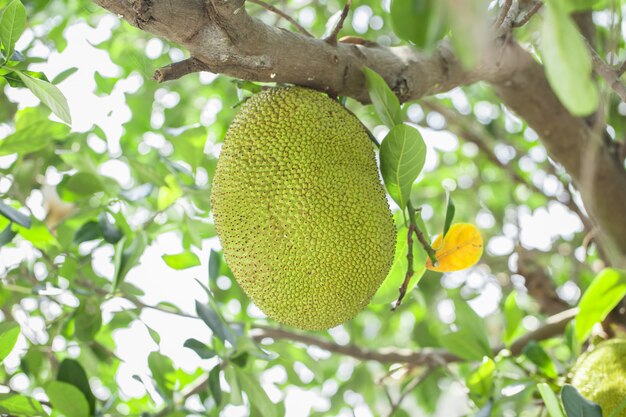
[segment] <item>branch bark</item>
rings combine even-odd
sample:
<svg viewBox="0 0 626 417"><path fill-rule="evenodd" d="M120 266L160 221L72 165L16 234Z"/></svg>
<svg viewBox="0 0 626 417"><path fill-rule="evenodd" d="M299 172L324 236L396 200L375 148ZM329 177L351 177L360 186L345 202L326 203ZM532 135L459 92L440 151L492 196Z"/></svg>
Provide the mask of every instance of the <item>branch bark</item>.
<svg viewBox="0 0 626 417"><path fill-rule="evenodd" d="M269 338L275 340L287 340L321 348L327 351L348 356L365 361L375 361L383 363L400 363L415 366L436 366L446 363L452 363L462 361L462 359L442 349L422 348L418 350L391 348L375 350L351 344L345 345L338 344L332 341L285 329L266 326L255 326L250 334L257 341ZM514 342L509 349L513 355L521 354L525 346L532 341L539 341L551 338L562 333L569 321L575 317L578 309L570 309L548 318L543 326L521 337ZM499 346L493 349L494 356L506 349L506 346Z"/></svg>
<svg viewBox="0 0 626 417"><path fill-rule="evenodd" d="M517 113L538 133L550 156L567 170L581 194L587 210L600 231L599 235L613 265L626 267L626 222L622 219L626 208L626 171L583 119L574 117L564 108L550 88L542 67L531 55L508 36L499 39L484 55L475 69L463 69L446 40L441 43L432 54L426 55L409 46L389 47L340 43L336 46L324 41L266 25L246 14L244 0L173 0L169 1L143 0L93 0L97 4L119 15L133 25L187 48L193 58L204 64L208 70L247 80L297 84L333 94L352 97L364 103L370 101L361 67L367 66L381 74L402 102L447 91L455 87L482 81L491 83L505 104Z"/></svg>

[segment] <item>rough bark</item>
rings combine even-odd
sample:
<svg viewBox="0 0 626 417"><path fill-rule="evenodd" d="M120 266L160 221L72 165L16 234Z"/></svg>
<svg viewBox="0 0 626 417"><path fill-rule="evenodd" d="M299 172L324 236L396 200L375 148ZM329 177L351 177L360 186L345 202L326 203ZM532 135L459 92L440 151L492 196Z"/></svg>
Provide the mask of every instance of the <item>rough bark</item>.
<svg viewBox="0 0 626 417"><path fill-rule="evenodd" d="M340 43L336 45L282 29L268 26L246 13L243 0L93 0L98 4L123 18L135 26L183 46L192 54L194 67L249 80L288 83L306 86L337 95L350 96L364 103L369 101L361 68L366 65L381 74L402 101L414 100L478 81L486 81L492 84L502 100L535 130L552 158L566 168L580 192L586 208L597 227L599 236L613 265L626 267L626 171L583 119L574 117L563 107L550 88L541 65L525 50L507 36L507 42L498 42L483 56L479 65L471 71L463 68L446 42L442 42L432 55L425 55L411 47L385 47L369 44Z"/></svg>

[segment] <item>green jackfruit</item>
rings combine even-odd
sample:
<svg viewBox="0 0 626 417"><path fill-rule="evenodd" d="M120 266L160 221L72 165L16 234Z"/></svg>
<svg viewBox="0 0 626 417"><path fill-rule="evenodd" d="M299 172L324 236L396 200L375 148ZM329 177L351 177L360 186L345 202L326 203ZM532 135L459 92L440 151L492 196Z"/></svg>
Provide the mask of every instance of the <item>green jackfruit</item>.
<svg viewBox="0 0 626 417"><path fill-rule="evenodd" d="M616 339L602 342L580 357L574 368L571 384L585 397L601 406L604 416L608 416L626 400L626 339ZM614 417L626 417L626 407L625 407Z"/></svg>
<svg viewBox="0 0 626 417"><path fill-rule="evenodd" d="M336 101L314 90L293 87L267 90L251 97L243 106L229 127L214 176L211 200L215 224L224 252L224 256L236 279L245 292L264 313L280 323L309 330L328 329L351 319L366 306L388 273L395 251L395 228L384 190L379 180L373 145L360 122Z"/></svg>

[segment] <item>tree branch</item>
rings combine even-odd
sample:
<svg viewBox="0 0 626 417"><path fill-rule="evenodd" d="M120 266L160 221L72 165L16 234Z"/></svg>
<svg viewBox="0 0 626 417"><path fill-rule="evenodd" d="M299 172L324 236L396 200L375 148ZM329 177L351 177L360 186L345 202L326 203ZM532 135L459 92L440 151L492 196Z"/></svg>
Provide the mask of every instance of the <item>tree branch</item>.
<svg viewBox="0 0 626 417"><path fill-rule="evenodd" d="M532 56L509 37L499 38L485 52L477 66L470 70L463 68L446 40L441 42L432 54L422 54L412 46L388 47L339 43L336 47L324 41L266 25L246 13L243 0L173 0L166 2L151 2L148 11L129 6L128 0L93 0L98 4L119 15L134 25L187 48L192 56L206 65L210 71L248 80L296 84L337 95L348 96L367 104L369 98L362 69L366 65L380 74L402 102L447 91L455 87L485 80L493 85L505 104L518 114L538 133L551 157L567 170L579 190L594 223L600 227L599 235L614 266L626 266L626 223L622 219L626 209L626 169L602 144L597 135L582 119L574 117L566 110L552 91L541 66Z"/></svg>
<svg viewBox="0 0 626 417"><path fill-rule="evenodd" d="M591 55L594 70L598 76L602 77L613 91L619 96L622 102L626 102L626 86L621 82L617 71L610 66L601 58L586 38L585 40L586 45Z"/></svg>
<svg viewBox="0 0 626 417"><path fill-rule="evenodd" d="M348 356L365 361L375 361L383 363L403 363L415 366L437 366L442 364L462 361L462 359L442 349L421 348L417 351L406 349L389 348L376 350L369 349L354 345L341 345L334 342L305 334L285 329L258 325L253 327L251 335L254 340L259 341L268 338L276 340L287 340L319 347L330 352ZM577 314L577 309L570 309L548 318L543 326L534 331L530 332L516 340L511 346L510 350L513 355L519 355L530 341L541 341L558 335L564 331L566 325ZM494 349L494 355L507 348L500 346Z"/></svg>

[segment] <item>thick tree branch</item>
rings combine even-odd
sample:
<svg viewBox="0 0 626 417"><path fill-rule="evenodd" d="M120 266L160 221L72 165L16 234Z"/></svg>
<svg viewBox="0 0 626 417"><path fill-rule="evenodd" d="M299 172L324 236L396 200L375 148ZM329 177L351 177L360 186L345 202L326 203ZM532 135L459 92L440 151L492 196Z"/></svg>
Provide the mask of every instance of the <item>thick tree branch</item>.
<svg viewBox="0 0 626 417"><path fill-rule="evenodd" d="M443 349L421 348L417 351L406 349L391 348L375 350L353 345L341 345L329 340L285 329L262 326L255 326L251 333L252 338L258 341L268 338L276 340L287 340L319 347L330 352L344 355L366 361L377 361L383 363L402 363L417 366L435 366L445 363L451 363L463 360ZM513 355L519 355L530 341L541 341L561 334L570 320L575 317L578 309L570 309L548 318L543 326L521 337L514 342L509 349ZM493 349L494 355L507 348L500 346Z"/></svg>
<svg viewBox="0 0 626 417"><path fill-rule="evenodd" d="M431 55L423 54L409 46L387 47L339 43L336 47L324 41L266 25L246 13L243 0L185 0L157 1L135 0L131 6L127 0L93 0L98 4L119 15L132 24L185 47L194 58L205 64L210 71L248 80L297 84L338 95L349 96L366 103L369 99L361 67L367 66L382 75L401 101L413 100L479 81L487 81L493 85L505 104L519 114L538 134L553 159L564 166L580 191L587 210L600 230L599 234L614 266L626 266L626 223L623 218L626 207L626 172L615 156L610 153L583 119L572 116L562 105L552 91L542 68L531 55L508 37L496 41L492 48L487 50L476 68L469 70L463 68L447 42L443 41Z"/></svg>

